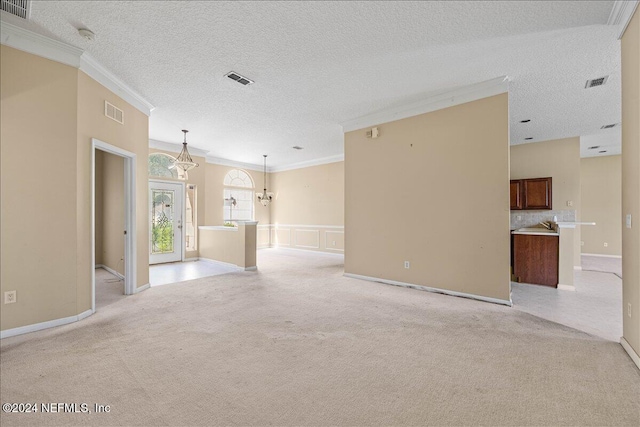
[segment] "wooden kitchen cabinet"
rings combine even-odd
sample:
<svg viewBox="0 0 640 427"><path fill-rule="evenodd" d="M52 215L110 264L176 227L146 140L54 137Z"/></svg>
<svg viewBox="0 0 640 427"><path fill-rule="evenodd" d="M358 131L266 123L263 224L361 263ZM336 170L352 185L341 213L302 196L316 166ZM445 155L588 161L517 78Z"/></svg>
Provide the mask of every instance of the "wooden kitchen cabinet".
<svg viewBox="0 0 640 427"><path fill-rule="evenodd" d="M510 197L512 210L548 210L552 209L552 177L540 178L514 180L510 180Z"/></svg>
<svg viewBox="0 0 640 427"><path fill-rule="evenodd" d="M525 283L543 285L557 288L558 281L559 237L554 235L513 234L513 244L512 248L513 266L513 272L516 281Z"/></svg>
<svg viewBox="0 0 640 427"><path fill-rule="evenodd" d="M510 195L511 205L510 210L523 210L522 190L523 186L523 180L510 180Z"/></svg>

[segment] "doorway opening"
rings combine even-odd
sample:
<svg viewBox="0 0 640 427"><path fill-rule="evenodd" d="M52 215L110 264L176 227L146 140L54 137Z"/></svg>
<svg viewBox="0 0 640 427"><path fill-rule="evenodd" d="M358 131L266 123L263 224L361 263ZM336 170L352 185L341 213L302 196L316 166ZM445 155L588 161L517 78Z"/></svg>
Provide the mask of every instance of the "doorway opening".
<svg viewBox="0 0 640 427"><path fill-rule="evenodd" d="M183 261L185 249L185 235L183 225L183 219L185 215L185 183L156 180L149 180L149 205L150 209L149 222L150 251L149 260L150 265Z"/></svg>
<svg viewBox="0 0 640 427"><path fill-rule="evenodd" d="M136 258L135 223L136 217L135 204L136 166L136 155L97 139L92 139L91 183L92 275L92 311L96 311L96 267L101 267L108 275L98 272L100 286L118 287L121 282L124 296L136 293Z"/></svg>

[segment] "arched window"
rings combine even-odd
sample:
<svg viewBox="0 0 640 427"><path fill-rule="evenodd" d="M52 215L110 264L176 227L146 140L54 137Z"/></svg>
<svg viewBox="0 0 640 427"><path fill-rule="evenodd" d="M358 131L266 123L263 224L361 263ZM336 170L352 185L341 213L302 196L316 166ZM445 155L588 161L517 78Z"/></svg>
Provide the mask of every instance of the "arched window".
<svg viewBox="0 0 640 427"><path fill-rule="evenodd" d="M233 169L226 174L223 181L224 187L224 198L223 217L225 222L232 222L238 220L254 220L254 184L250 175L245 171L238 169Z"/></svg>
<svg viewBox="0 0 640 427"><path fill-rule="evenodd" d="M148 176L155 178L171 178L184 180L188 179L187 173L181 169L172 167L176 159L171 155L163 153L154 153L149 155L148 168Z"/></svg>

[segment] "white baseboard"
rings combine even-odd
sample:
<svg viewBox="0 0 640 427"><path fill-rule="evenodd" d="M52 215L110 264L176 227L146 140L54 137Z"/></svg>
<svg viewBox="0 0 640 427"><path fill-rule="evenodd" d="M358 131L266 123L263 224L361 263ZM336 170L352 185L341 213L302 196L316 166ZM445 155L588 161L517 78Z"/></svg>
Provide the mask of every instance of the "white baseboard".
<svg viewBox="0 0 640 427"><path fill-rule="evenodd" d="M57 319L39 323L10 329L2 331L0 331L0 339L1 339L38 331L75 322L83 319L95 313L90 309L77 315L71 316L65 318Z"/></svg>
<svg viewBox="0 0 640 427"><path fill-rule="evenodd" d="M342 257L340 258L344 258L344 253L342 252L338 253L334 252L327 252L323 250L313 250L291 247L276 246L272 246L269 248L276 249L290 251L299 251L303 252L321 254Z"/></svg>
<svg viewBox="0 0 640 427"><path fill-rule="evenodd" d="M575 293L576 289L575 286L571 285L558 284L557 287L558 290L570 291L574 291Z"/></svg>
<svg viewBox="0 0 640 427"><path fill-rule="evenodd" d="M253 271L257 270L257 266L243 267L230 263L211 259L205 258L200 257L199 260L228 266L233 267L242 271Z"/></svg>
<svg viewBox="0 0 640 427"><path fill-rule="evenodd" d="M96 270L97 268L101 268L115 276L122 280L126 279L125 278L124 276L111 268L107 266L102 264L99 264L95 266Z"/></svg>
<svg viewBox="0 0 640 427"><path fill-rule="evenodd" d="M419 290L466 298L503 305L512 306L512 301L499 299L455 291L418 285L403 282L360 275L349 273L344 273L344 276L364 280L409 288Z"/></svg>
<svg viewBox="0 0 640 427"><path fill-rule="evenodd" d="M582 266L574 266L573 268L575 269L573 270L580 271L582 270Z"/></svg>
<svg viewBox="0 0 640 427"><path fill-rule="evenodd" d="M150 288L150 283L148 283L144 285L139 287L136 287L135 292L136 294L141 292L145 290Z"/></svg>
<svg viewBox="0 0 640 427"><path fill-rule="evenodd" d="M189 262L198 261L199 259L199 257L193 257L189 258L186 258L182 261L185 262Z"/></svg>
<svg viewBox="0 0 640 427"><path fill-rule="evenodd" d="M624 337L621 337L620 340L621 345L628 354L637 367L640 369L640 357L634 350Z"/></svg>
<svg viewBox="0 0 640 427"><path fill-rule="evenodd" d="M620 259L623 257L620 255L611 255L599 254L585 253L581 253L581 255L588 256L598 257L611 258Z"/></svg>

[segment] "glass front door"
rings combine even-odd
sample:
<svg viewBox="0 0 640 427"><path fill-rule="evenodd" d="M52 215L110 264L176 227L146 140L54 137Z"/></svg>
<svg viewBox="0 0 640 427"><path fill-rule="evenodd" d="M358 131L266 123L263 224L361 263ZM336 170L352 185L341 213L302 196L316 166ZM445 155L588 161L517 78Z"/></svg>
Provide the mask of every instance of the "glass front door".
<svg viewBox="0 0 640 427"><path fill-rule="evenodd" d="M183 226L182 222L183 212L183 197L184 185L177 183L170 183L150 181L149 185L150 229L150 264L182 261L183 249Z"/></svg>

